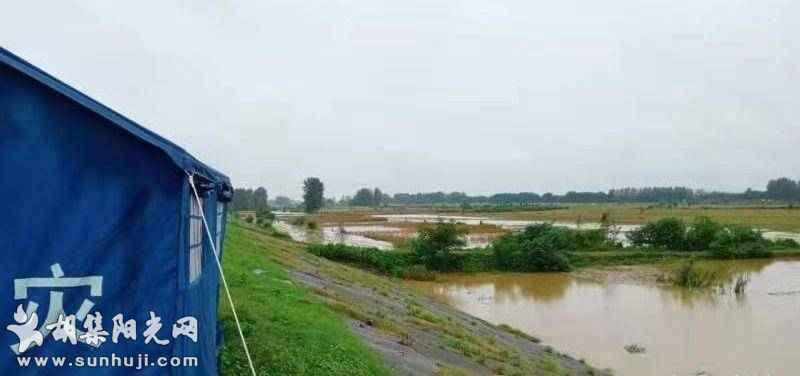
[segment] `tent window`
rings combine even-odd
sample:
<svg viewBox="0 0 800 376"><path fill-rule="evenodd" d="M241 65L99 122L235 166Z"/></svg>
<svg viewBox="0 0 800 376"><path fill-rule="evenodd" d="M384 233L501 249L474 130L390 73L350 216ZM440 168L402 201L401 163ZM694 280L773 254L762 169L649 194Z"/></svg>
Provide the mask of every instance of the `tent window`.
<svg viewBox="0 0 800 376"><path fill-rule="evenodd" d="M191 205L189 232L189 282L194 282L199 279L202 273L203 239L203 231L202 212L203 200L201 197L199 205L197 201L194 197L190 197Z"/></svg>
<svg viewBox="0 0 800 376"><path fill-rule="evenodd" d="M223 228L223 224L225 209L225 204L218 201L217 206L216 221L215 248L216 252L215 256L219 258L219 253L221 248L222 240Z"/></svg>

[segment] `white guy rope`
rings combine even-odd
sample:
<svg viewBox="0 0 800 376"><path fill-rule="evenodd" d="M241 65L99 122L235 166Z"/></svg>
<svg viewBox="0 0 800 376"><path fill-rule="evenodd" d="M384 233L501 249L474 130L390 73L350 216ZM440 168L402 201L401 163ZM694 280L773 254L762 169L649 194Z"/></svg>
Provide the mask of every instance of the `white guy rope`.
<svg viewBox="0 0 800 376"><path fill-rule="evenodd" d="M257 376L249 350L246 342L230 292L216 248L208 224L205 217L203 208L200 201L199 195L193 181L193 176L187 173L190 185L192 189L194 197L198 205L201 216L214 256L227 298L229 302L244 349L249 365L251 371L253 376Z"/></svg>

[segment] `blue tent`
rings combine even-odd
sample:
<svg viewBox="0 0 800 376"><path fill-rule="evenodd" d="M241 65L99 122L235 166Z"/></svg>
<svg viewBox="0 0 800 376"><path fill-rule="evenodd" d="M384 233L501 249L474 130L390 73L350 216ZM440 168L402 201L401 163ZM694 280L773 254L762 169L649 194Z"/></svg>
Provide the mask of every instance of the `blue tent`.
<svg viewBox="0 0 800 376"><path fill-rule="evenodd" d="M218 351L218 273L212 243L221 252L226 212L225 205L233 195L229 178L202 163L176 145L84 95L4 49L0 48L0 217L0 248L6 255L0 266L0 322L5 322L0 349L0 375L74 375L119 375L135 373L149 375L216 375ZM189 175L200 196L200 203L194 199ZM207 235L200 214L206 218L211 236Z"/></svg>

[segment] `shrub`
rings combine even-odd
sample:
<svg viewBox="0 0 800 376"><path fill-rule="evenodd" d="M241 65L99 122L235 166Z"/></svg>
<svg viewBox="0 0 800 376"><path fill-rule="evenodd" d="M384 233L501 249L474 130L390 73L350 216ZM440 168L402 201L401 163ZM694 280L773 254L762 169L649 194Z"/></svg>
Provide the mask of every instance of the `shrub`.
<svg viewBox="0 0 800 376"><path fill-rule="evenodd" d="M354 264L362 267L372 269L387 274L397 275L402 273L402 270L412 265L413 257L409 252L385 251L375 248L357 247L349 246L342 244L313 244L308 246L309 252L317 256L325 258L330 260Z"/></svg>
<svg viewBox="0 0 800 376"><path fill-rule="evenodd" d="M657 248L663 248L675 250L681 250L686 249L686 243L687 229L686 225L682 220L675 218L665 218L655 222L651 222L636 230L630 232L626 235L631 243L636 246L645 246Z"/></svg>
<svg viewBox="0 0 800 376"><path fill-rule="evenodd" d="M452 254L455 258L460 271L469 273L472 272L482 272L494 270L495 266L494 258L491 252L488 252L484 250L466 250L462 252L460 251Z"/></svg>
<svg viewBox="0 0 800 376"><path fill-rule="evenodd" d="M530 226L520 233L513 233L504 235L492 244L491 249L494 255L496 267L501 270L514 271L566 271L571 269L570 264L564 250L575 246L575 239L571 237L572 230L556 228L548 224Z"/></svg>
<svg viewBox="0 0 800 376"><path fill-rule="evenodd" d="M783 249L793 249L800 248L800 243L793 239L779 239L774 241L773 240L773 244L774 248Z"/></svg>
<svg viewBox="0 0 800 376"><path fill-rule="evenodd" d="M572 242L573 243L572 250L586 250L604 248L615 245L610 242L607 229L599 229L595 230L569 230L573 237Z"/></svg>
<svg viewBox="0 0 800 376"><path fill-rule="evenodd" d="M453 249L462 246L466 244L462 237L468 231L464 228L451 223L439 223L432 227L427 227L420 229L417 237L411 240L410 247L419 262L425 265L428 269L442 271L456 270L458 268L451 253Z"/></svg>
<svg viewBox="0 0 800 376"><path fill-rule="evenodd" d="M718 232L710 247L712 250L727 249L734 249L742 245L750 243L761 243L763 244L771 242L765 240L760 232L750 228L739 226L729 226Z"/></svg>
<svg viewBox="0 0 800 376"><path fill-rule="evenodd" d="M496 267L501 270L514 271L522 271L526 269L527 259L527 254L522 248L519 240L517 236L511 234L507 234L494 241L491 246L491 249L494 255Z"/></svg>
<svg viewBox="0 0 800 376"><path fill-rule="evenodd" d="M522 231L521 239L530 242L532 247L548 250L577 251L607 248L609 244L608 238L606 230L576 230L562 227L558 227L546 223L528 226Z"/></svg>
<svg viewBox="0 0 800 376"><path fill-rule="evenodd" d="M701 251L710 249L712 244L716 239L718 235L724 228L723 226L707 217L697 217L692 225L689 229L686 235L686 249L692 251Z"/></svg>

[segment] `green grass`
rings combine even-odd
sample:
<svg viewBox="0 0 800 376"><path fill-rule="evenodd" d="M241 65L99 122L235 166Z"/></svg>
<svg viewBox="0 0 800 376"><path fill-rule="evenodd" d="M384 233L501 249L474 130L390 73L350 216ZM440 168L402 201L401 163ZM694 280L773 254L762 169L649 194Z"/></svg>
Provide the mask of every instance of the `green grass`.
<svg viewBox="0 0 800 376"><path fill-rule="evenodd" d="M378 356L353 334L342 319L308 290L291 281L288 274L275 260L283 261L293 252L301 252L299 245L279 239L260 237L232 221L229 225L225 245L224 268L257 372L262 375L391 375ZM226 342L221 355L222 364L221 375L244 375L249 373L246 359L226 297L221 296L220 318L224 327Z"/></svg>
<svg viewBox="0 0 800 376"><path fill-rule="evenodd" d="M530 341L535 343L539 343L542 341L538 338L530 335L506 324L501 324L497 327L507 332L516 336Z"/></svg>

